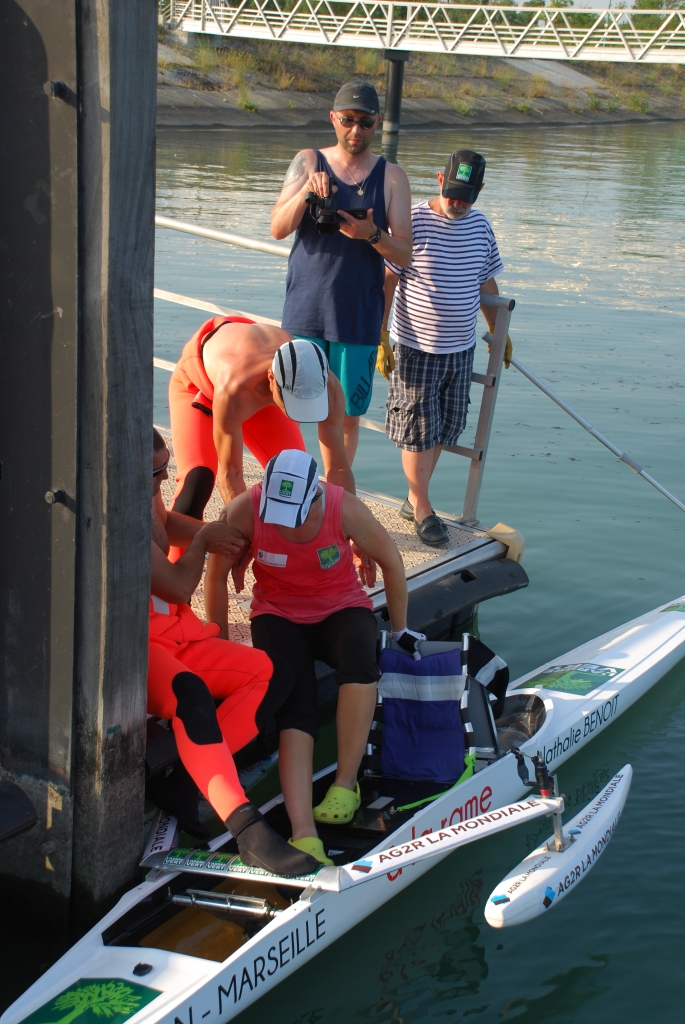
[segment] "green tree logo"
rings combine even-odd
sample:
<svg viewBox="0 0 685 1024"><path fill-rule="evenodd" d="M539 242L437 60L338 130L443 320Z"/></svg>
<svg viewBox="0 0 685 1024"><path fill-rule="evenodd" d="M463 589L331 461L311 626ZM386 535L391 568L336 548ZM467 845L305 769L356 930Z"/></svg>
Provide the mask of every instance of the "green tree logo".
<svg viewBox="0 0 685 1024"><path fill-rule="evenodd" d="M69 1011L56 1021L50 1021L49 1024L69 1024L89 1010L97 1017L109 1018L119 1015L129 1016L140 1008L143 995L137 995L133 988L121 981L110 981L102 983L95 983L68 990L55 999L51 1008L56 1011Z"/></svg>

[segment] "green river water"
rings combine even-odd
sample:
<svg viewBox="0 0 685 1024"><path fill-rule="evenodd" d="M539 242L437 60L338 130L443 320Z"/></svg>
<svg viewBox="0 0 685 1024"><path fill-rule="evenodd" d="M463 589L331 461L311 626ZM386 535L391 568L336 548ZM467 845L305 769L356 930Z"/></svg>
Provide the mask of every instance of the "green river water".
<svg viewBox="0 0 685 1024"><path fill-rule="evenodd" d="M240 1024L337 1024L474 1019L480 1022L682 1022L684 946L685 662L561 770L560 779L572 806L583 805L626 760L636 769L633 787L618 832L599 866L572 898L539 921L501 934L483 923L483 902L498 880L542 837L542 830L518 830L467 848L437 867L244 1013ZM487 130L402 134L399 159L408 172L416 201L434 194L435 175L451 149L472 146L487 157L486 186L478 203L494 225L505 266L499 290L517 300L511 330L516 354L594 424L682 499L685 494L685 124L649 124L551 130ZM685 591L684 561L685 514L635 476L512 368L503 375L479 512L483 522L504 521L524 533L528 589L481 606L478 622L482 638L508 661L515 676ZM158 153L158 212L267 239L270 210L289 162L298 147L329 144L328 133L256 131L160 133ZM280 319L287 265L280 259L158 229L156 287ZM359 485L403 497L399 452L381 434L363 431L354 471ZM156 354L173 361L206 314L159 300L156 304ZM439 510L459 511L466 478L466 461L444 454L436 474L431 497ZM168 423L167 372L155 371L157 422ZM383 420L385 382L377 375L370 417Z"/></svg>

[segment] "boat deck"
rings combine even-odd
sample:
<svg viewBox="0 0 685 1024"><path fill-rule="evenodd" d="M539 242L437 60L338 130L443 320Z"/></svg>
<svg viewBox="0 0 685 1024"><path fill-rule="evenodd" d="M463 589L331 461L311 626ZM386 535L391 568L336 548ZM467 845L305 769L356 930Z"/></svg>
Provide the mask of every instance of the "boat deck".
<svg viewBox="0 0 685 1024"><path fill-rule="evenodd" d="M451 515L438 512L448 528L450 542L439 548L429 548L420 541L411 523L399 516L402 500L358 488L358 495L386 528L397 544L402 555L411 591L452 573L456 568L502 556L506 550L502 544L487 536L486 529L464 526ZM229 622L232 640L250 643L249 616L249 605L254 578L250 569L246 574L244 592L237 594L229 577ZM157 427L165 438L170 451L169 480L162 484L163 499L167 507L171 506L174 490L175 465L169 430ZM254 458L246 453L244 461L244 474L247 487L261 480L263 470ZM223 503L216 486L206 508L206 516L209 521L218 519ZM368 590L376 608L382 608L385 602L381 570L376 588ZM191 602L193 610L204 619L203 584L201 580Z"/></svg>

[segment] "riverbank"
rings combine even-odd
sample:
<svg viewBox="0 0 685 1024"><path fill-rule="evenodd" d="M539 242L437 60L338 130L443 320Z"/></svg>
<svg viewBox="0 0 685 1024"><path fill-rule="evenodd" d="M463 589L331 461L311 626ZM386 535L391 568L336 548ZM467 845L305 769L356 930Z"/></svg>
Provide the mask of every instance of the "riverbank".
<svg viewBox="0 0 685 1024"><path fill-rule="evenodd" d="M685 69L679 66L572 63L413 54L406 69L402 114L402 128L416 130L469 127L525 127L605 124L630 122L685 120ZM380 51L229 40L218 50L209 38L189 43L181 33L161 32L158 50L158 129L287 128L321 128L329 126L329 110L338 85L346 78L359 77L372 81L383 97L385 64Z"/></svg>

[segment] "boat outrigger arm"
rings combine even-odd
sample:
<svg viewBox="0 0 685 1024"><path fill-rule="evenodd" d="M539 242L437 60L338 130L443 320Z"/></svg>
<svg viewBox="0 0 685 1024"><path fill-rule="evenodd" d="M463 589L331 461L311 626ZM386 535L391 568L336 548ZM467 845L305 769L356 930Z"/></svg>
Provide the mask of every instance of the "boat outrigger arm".
<svg viewBox="0 0 685 1024"><path fill-rule="evenodd" d="M422 860L453 851L460 847L525 822L551 815L560 817L564 810L564 796L541 798L532 798L502 807L461 823L415 839L405 844L382 851L341 867L327 867L317 873L315 886L328 891L341 891Z"/></svg>
<svg viewBox="0 0 685 1024"><path fill-rule="evenodd" d="M288 879L242 864L238 856L207 851L177 849L148 854L142 865L172 872L180 871L220 877L224 879L252 877L263 882L306 884L310 895L317 891L340 892L416 863L452 852L458 848L496 833L541 817L552 816L555 834L509 874L488 900L485 919L494 927L523 923L545 911L558 898L562 898L594 865L612 836L626 800L632 777L632 768L627 764L593 800L564 828L561 818L565 808L564 795L558 795L556 776L550 776L540 753L531 759L535 768L536 782L530 782L522 753L514 749L523 783L540 787L541 795L504 806L481 815L364 857L342 866L324 867L312 874ZM176 832L170 819L170 835ZM223 845L228 836L220 837Z"/></svg>

